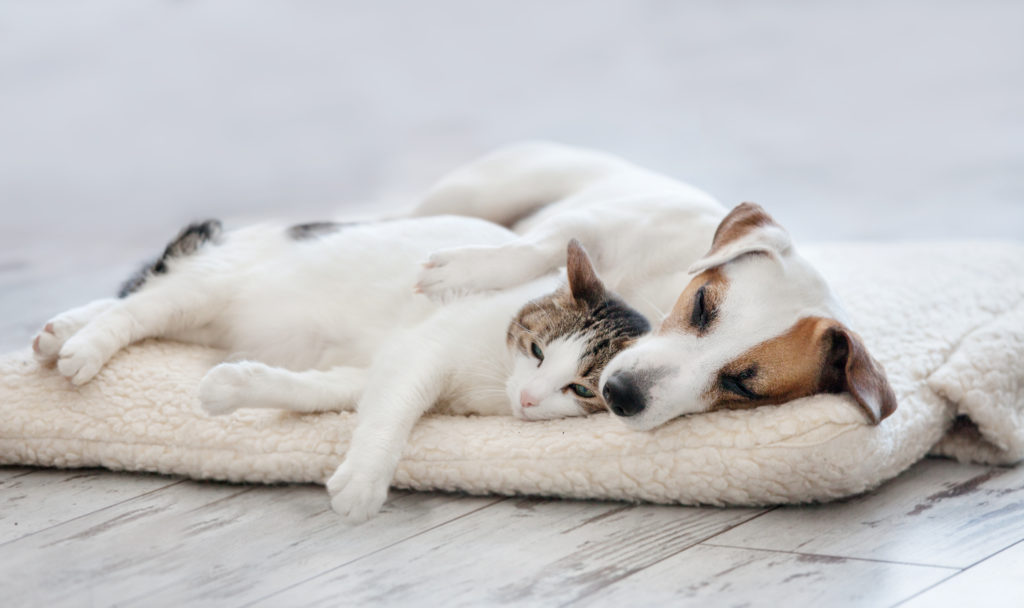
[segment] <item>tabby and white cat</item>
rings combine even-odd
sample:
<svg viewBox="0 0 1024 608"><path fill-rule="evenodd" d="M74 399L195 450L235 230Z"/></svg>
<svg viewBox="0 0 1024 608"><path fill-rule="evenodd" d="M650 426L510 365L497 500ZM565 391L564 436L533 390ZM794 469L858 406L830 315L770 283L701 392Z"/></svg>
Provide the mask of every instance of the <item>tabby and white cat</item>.
<svg viewBox="0 0 1024 608"><path fill-rule="evenodd" d="M217 365L200 383L200 396L204 409L218 415L243 407L262 407L307 412L358 408L359 419L344 461L328 482L334 509L352 521L362 521L379 511L412 426L430 408L458 414L508 414L531 420L583 415L605 409L597 387L602 369L613 356L650 328L645 318L605 289L579 243L569 243L566 286L553 274L504 291L467 295L436 303L414 292L420 261L441 247L508 244L516 235L490 222L460 217L432 217L354 225L310 224L294 227L257 226L224 233L216 221L189 226L166 248L164 255L126 283L118 299L101 300L55 317L34 339L35 354L78 385L88 382L119 349L147 337L163 337L225 349L246 360Z"/></svg>

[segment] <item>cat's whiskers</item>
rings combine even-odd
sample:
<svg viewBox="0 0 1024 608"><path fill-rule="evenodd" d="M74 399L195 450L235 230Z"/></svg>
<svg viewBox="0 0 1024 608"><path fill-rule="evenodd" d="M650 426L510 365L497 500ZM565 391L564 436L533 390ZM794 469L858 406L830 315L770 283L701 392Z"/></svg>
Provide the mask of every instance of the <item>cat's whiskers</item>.
<svg viewBox="0 0 1024 608"><path fill-rule="evenodd" d="M532 336L536 336L536 333L520 323L514 317L511 321L511 323L517 326L525 333Z"/></svg>

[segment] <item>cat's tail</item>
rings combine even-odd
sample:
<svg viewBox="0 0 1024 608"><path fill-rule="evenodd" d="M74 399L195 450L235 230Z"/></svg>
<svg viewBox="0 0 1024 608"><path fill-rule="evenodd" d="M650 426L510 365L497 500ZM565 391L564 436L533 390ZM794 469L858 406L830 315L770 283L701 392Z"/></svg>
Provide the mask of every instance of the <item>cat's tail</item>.
<svg viewBox="0 0 1024 608"><path fill-rule="evenodd" d="M591 150L547 142L524 142L503 147L457 169L440 180L427 194L424 199L412 212L412 216L459 215L481 218L509 227L547 205L570 196L614 171L628 165L626 161L610 155Z"/></svg>
<svg viewBox="0 0 1024 608"><path fill-rule="evenodd" d="M222 233L222 223L214 218L206 221L192 223L183 228L179 233L166 247L160 257L148 262L139 270L123 283L118 293L118 298L124 298L136 292L142 288L150 276L168 273L167 263L170 259L192 255L204 244L211 241L216 242Z"/></svg>

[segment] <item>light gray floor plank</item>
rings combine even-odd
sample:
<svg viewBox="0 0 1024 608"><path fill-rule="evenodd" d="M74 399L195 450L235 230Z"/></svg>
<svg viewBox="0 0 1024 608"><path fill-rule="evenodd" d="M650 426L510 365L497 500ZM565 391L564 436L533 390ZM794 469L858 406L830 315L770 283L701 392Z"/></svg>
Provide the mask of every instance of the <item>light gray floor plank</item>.
<svg viewBox="0 0 1024 608"><path fill-rule="evenodd" d="M5 545L0 560L0 572L8 582L3 593L15 605L68 606L117 604L155 606L237 605L298 582L486 506L500 499L426 494L398 493L381 515L361 528L348 527L330 510L325 491L319 486L273 487L189 482L131 500Z"/></svg>
<svg viewBox="0 0 1024 608"><path fill-rule="evenodd" d="M1018 608L1024 603L1024 541L1021 541L989 558L957 574L945 581L901 604L901 608L961 608L965 606L983 606L987 608L1007 607Z"/></svg>
<svg viewBox="0 0 1024 608"><path fill-rule="evenodd" d="M708 509L523 499L505 501L441 527L258 602L259 606L296 605L336 605L342 601L353 605L384 604L449 606L512 603L527 605L556 605L579 598L763 512L751 509Z"/></svg>
<svg viewBox="0 0 1024 608"><path fill-rule="evenodd" d="M19 475L0 481L0 545L78 517L180 482L178 479L153 475L119 474L94 469L62 470L37 469L23 475Z"/></svg>
<svg viewBox="0 0 1024 608"><path fill-rule="evenodd" d="M851 606L892 606L950 575L950 569L801 554L699 545L662 561L579 602L581 606L723 606L825 606L832 608Z"/></svg>
<svg viewBox="0 0 1024 608"><path fill-rule="evenodd" d="M781 508L716 538L715 545L782 550L939 566L966 567L1012 544L1024 536L1024 468L1002 468L963 465L949 460L930 459L922 462L900 477L868 495L843 502L811 506Z"/></svg>

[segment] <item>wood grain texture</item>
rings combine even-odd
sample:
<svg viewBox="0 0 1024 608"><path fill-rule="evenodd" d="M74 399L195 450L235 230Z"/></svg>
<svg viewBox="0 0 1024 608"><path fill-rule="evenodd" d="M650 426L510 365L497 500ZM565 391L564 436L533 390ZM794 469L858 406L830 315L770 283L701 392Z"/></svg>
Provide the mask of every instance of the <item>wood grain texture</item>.
<svg viewBox="0 0 1024 608"><path fill-rule="evenodd" d="M969 466L946 460L929 459L917 464L907 473L872 493L846 501L812 506L780 508L749 524L716 538L716 544L738 547L772 549L947 567L966 567L1016 542L1024 532L1024 468L1010 468Z"/></svg>
<svg viewBox="0 0 1024 608"><path fill-rule="evenodd" d="M738 606L747 605L826 606L830 608L862 606L891 606L951 575L950 569L886 563L845 558L700 545L673 556L603 590L578 604L589 606L662 605L685 606Z"/></svg>
<svg viewBox="0 0 1024 608"><path fill-rule="evenodd" d="M983 606L987 608L1019 608L1024 602L1024 541L1020 541L1003 551L949 578L938 585L912 598L908 602L901 604L901 608L962 608L966 606Z"/></svg>
<svg viewBox="0 0 1024 608"><path fill-rule="evenodd" d="M117 474L95 469L63 470L35 469L0 480L0 545L92 512L103 509L159 489L181 483L180 479L150 475Z"/></svg>
<svg viewBox="0 0 1024 608"><path fill-rule="evenodd" d="M359 528L348 527L330 510L324 489L318 486L276 487L187 482L182 490L167 487L7 544L0 558L0 570L9 582L3 594L17 605L77 606L82 604L163 606L240 604L341 565L493 503L495 498L466 498L444 495L399 493L378 518Z"/></svg>
<svg viewBox="0 0 1024 608"><path fill-rule="evenodd" d="M422 602L439 606L486 605L495 604L554 605L584 598L608 585L763 512L749 509L713 509L592 503L554 500L521 499L506 501L448 524L264 599L255 605L266 606L293 604L332 606L342 602L358 605L378 603L413 605Z"/></svg>

